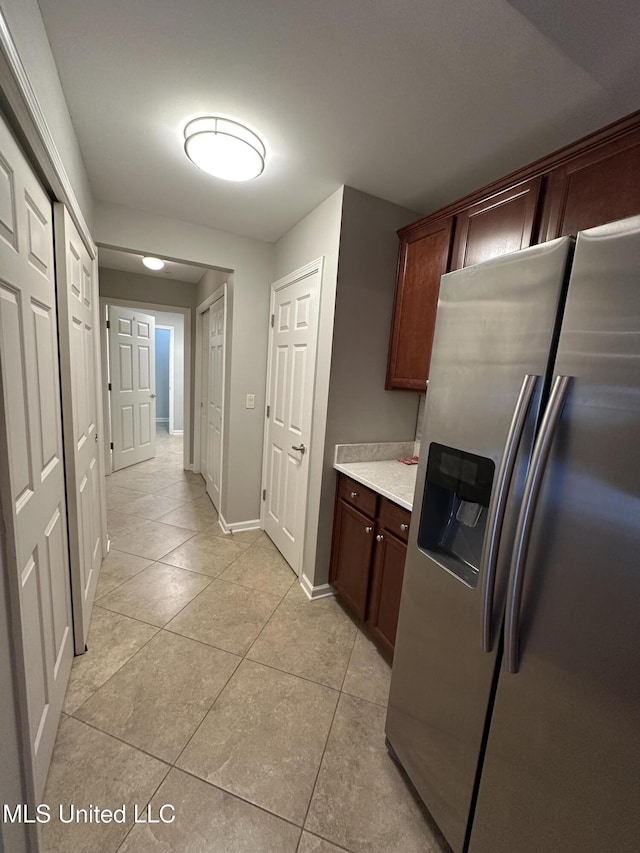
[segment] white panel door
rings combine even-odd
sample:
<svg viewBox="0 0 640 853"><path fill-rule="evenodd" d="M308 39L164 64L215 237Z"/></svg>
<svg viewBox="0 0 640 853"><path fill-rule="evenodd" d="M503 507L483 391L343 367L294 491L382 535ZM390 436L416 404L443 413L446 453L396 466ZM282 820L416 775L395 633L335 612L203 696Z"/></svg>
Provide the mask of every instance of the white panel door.
<svg viewBox="0 0 640 853"><path fill-rule="evenodd" d="M225 300L222 296L212 304L209 310L209 354L208 371L207 460L206 477L207 491L216 509L220 509L223 396L225 319Z"/></svg>
<svg viewBox="0 0 640 853"><path fill-rule="evenodd" d="M199 468L201 475L206 481L207 477L207 458L208 436L207 424L208 418L208 372L209 350L209 310L205 310L200 316L201 328L201 346L200 357L201 361L200 388L201 393L200 412L200 442L199 455L200 463Z"/></svg>
<svg viewBox="0 0 640 853"><path fill-rule="evenodd" d="M310 440L317 337L320 272L316 266L312 272L307 272L283 285L274 284L272 295L273 324L270 335L268 411L266 426L266 454L263 521L264 529L296 573L300 575L305 521L309 462L308 449Z"/></svg>
<svg viewBox="0 0 640 853"><path fill-rule="evenodd" d="M73 656L73 632L67 538L67 519L61 421L52 219L52 206L3 121L0 122L0 469L7 547L8 581L16 628L21 636L16 648L16 668L26 687L31 755L24 760L33 766L36 802L41 798L55 738Z"/></svg>
<svg viewBox="0 0 640 853"><path fill-rule="evenodd" d="M84 652L103 553L101 461L98 432L98 400L101 384L96 371L101 369L96 362L98 327L98 292L93 263L64 205L56 204L54 210L58 303L60 322L60 351L63 401L70 418L65 424L64 432L70 553L75 645L76 655Z"/></svg>
<svg viewBox="0 0 640 853"><path fill-rule="evenodd" d="M134 309L109 305L109 356L111 391L111 411L114 471L155 457L156 432L155 317Z"/></svg>

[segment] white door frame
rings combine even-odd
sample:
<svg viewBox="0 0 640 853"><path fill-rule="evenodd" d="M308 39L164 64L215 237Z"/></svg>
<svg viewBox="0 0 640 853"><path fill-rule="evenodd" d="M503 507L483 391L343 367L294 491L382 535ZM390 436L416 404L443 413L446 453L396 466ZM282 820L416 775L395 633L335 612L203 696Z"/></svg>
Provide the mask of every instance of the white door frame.
<svg viewBox="0 0 640 853"><path fill-rule="evenodd" d="M183 443L183 466L185 470L192 470L190 453L191 417L191 325L192 309L175 306L138 301L126 300L114 297L100 297L100 335L102 355L102 364L108 363L107 350L106 307L110 305L169 313L184 314L184 389L183 424L184 428ZM103 406L104 412L104 435L109 437L105 445L105 467L107 475L112 473L112 456L110 448L111 437L110 408L108 404L108 383L110 379L108 372L104 372L103 397L107 399L107 404Z"/></svg>
<svg viewBox="0 0 640 853"><path fill-rule="evenodd" d="M316 328L316 345L320 334L324 257L320 257L287 275L272 284L270 297L267 369L266 402L271 399L271 381L272 349L274 330L270 319L274 313L276 293L286 287L304 278L317 272L319 276L318 309L318 320ZM268 435L269 421L267 417L265 404L263 443L263 456L261 486L261 497L267 487L268 455ZM311 478L309 473L307 480L307 490L304 498L305 520L299 545L298 564L298 579L302 582L303 572L303 561L306 527L307 512L309 503L309 486ZM312 416L308 449L308 466L311 473L311 460L315 459L316 451L314 443L313 418ZM316 350L313 377L314 387L311 394L312 406L315 402L315 392L318 358L318 346ZM264 530L266 506L265 501L260 499L260 528Z"/></svg>
<svg viewBox="0 0 640 853"><path fill-rule="evenodd" d="M194 422L194 457L193 468L194 472L204 474L200 469L200 454L201 426L200 409L203 402L202 389L202 368L200 356L202 347L202 316L216 300L224 297L224 339L222 405L223 410L221 444L220 476L221 480L220 512L222 513L224 485L224 447L226 420L226 402L227 396L226 379L227 361L229 342L229 312L228 289L226 282L196 308L197 315L195 351L196 355L195 363Z"/></svg>
<svg viewBox="0 0 640 853"><path fill-rule="evenodd" d="M156 323L155 329L166 330L170 332L169 347L169 434L174 435L174 334L175 330L173 325L160 325ZM156 395L157 393L157 373L156 375ZM157 346L156 351L157 354Z"/></svg>

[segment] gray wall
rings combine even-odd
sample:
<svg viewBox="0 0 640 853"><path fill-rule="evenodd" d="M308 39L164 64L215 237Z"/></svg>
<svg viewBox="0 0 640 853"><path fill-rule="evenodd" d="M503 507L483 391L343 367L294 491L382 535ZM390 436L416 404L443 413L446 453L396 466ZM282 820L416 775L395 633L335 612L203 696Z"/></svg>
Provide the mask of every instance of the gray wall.
<svg viewBox="0 0 640 853"><path fill-rule="evenodd" d="M137 301L188 308L195 308L197 296L197 284L171 279L110 269L99 266L99 288L101 297L114 297L126 300Z"/></svg>
<svg viewBox="0 0 640 853"><path fill-rule="evenodd" d="M37 0L0 0L0 5L19 54L46 120L84 216L90 229L93 224L94 202L88 178L78 143L38 5Z"/></svg>
<svg viewBox="0 0 640 853"><path fill-rule="evenodd" d="M97 204L95 214L94 239L100 243L134 251L181 259L197 264L233 271L232 342L229 389L229 444L226 469L231 472L225 521L232 524L259 518L260 509L263 421L264 416L270 285L273 279L275 245L115 205ZM256 394L255 410L246 409L244 405L246 393ZM193 304L198 301L198 287ZM206 293L204 284L200 293Z"/></svg>
<svg viewBox="0 0 640 853"><path fill-rule="evenodd" d="M322 491L318 523L318 541L315 569L315 585L325 583L328 577L336 477L333 467L335 444L414 440L419 399L418 393L384 390L394 297L398 246L397 229L419 218L419 214L345 186L343 203L326 431Z"/></svg>

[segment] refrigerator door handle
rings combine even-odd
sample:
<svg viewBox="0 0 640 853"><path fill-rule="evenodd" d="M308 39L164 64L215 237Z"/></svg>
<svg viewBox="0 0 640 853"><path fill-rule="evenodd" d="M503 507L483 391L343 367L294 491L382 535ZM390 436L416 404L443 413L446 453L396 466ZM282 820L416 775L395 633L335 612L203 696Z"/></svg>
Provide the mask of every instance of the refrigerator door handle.
<svg viewBox="0 0 640 853"><path fill-rule="evenodd" d="M484 541L480 565L480 573L483 578L482 597L482 630L481 647L483 652L490 652L492 648L492 619L498 548L503 525L507 501L519 446L529 410L539 376L525 374L509 428L496 479L496 486L491 497L487 522L487 534Z"/></svg>
<svg viewBox="0 0 640 853"><path fill-rule="evenodd" d="M524 581L524 571L536 507L548 458L566 399L571 376L556 376L534 448L530 467L525 484L523 498L516 531L510 574L510 583L505 621L505 652L507 672L514 674L519 670L519 623Z"/></svg>

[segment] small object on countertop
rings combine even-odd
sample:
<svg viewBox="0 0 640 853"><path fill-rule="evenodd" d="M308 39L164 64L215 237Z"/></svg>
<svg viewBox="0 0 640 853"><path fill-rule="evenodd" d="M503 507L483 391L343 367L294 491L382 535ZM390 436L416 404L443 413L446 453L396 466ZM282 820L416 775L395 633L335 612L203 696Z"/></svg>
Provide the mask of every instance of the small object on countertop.
<svg viewBox="0 0 640 853"><path fill-rule="evenodd" d="M418 464L419 460L419 456L414 456L410 458L402 458L398 460L400 462L406 465L413 465Z"/></svg>

